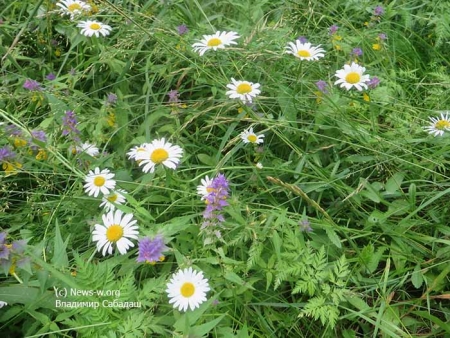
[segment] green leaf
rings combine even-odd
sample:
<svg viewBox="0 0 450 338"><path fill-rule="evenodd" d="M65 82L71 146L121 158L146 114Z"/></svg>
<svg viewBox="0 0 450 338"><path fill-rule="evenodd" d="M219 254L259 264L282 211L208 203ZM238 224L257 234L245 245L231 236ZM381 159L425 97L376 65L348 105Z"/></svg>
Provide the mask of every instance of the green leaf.
<svg viewBox="0 0 450 338"><path fill-rule="evenodd" d="M365 197L376 203L380 203L381 201L381 197L379 191L376 190L370 183L366 182L365 183L364 187L365 185L366 190L362 190L360 194Z"/></svg>
<svg viewBox="0 0 450 338"><path fill-rule="evenodd" d="M432 315L426 311L413 311L412 313L418 316L422 317L431 321L436 324L439 328L444 329L449 335L450 333L450 324L448 323L443 322L442 320Z"/></svg>
<svg viewBox="0 0 450 338"><path fill-rule="evenodd" d="M385 214L380 211L376 210L374 210L368 218L368 222L374 224L383 224L386 220L387 218Z"/></svg>
<svg viewBox="0 0 450 338"><path fill-rule="evenodd" d="M50 321L49 316L48 318L45 314L32 310L25 310L28 314L39 321L43 326L48 325L49 325Z"/></svg>
<svg viewBox="0 0 450 338"><path fill-rule="evenodd" d="M422 271L421 273L421 269L420 264L417 264L411 276L411 281L415 288L417 289L421 287L424 281Z"/></svg>
<svg viewBox="0 0 450 338"><path fill-rule="evenodd" d="M214 167L215 166L215 162L213 158L206 154L198 154L197 157L200 162L206 165Z"/></svg>
<svg viewBox="0 0 450 338"><path fill-rule="evenodd" d="M341 248L342 246L341 241L339 237L336 233L331 227L326 227L328 228L325 228L326 233L331 242L338 248Z"/></svg>
<svg viewBox="0 0 450 338"><path fill-rule="evenodd" d="M235 273L230 271L224 275L224 278L238 285L242 286L246 285L245 286L253 290L255 289L250 285L248 284Z"/></svg>
<svg viewBox="0 0 450 338"><path fill-rule="evenodd" d="M58 220L56 218L55 227L54 250L54 254L51 261L52 262L54 267L57 268L64 268L68 267L69 263L68 258L66 251L70 235L67 237L66 241L63 241L60 231L59 226Z"/></svg>
<svg viewBox="0 0 450 338"><path fill-rule="evenodd" d="M40 292L39 288L22 286L9 286L5 287L0 287L0 299L6 302L11 305L13 304L36 305L43 308L49 308L53 309L55 306L55 295L53 292L47 291L43 293Z"/></svg>
<svg viewBox="0 0 450 338"><path fill-rule="evenodd" d="M209 333L212 329L216 327L220 321L224 318L226 314L222 314L221 316L211 321L201 325L193 327L189 330L189 336L195 336L201 337Z"/></svg>
<svg viewBox="0 0 450 338"><path fill-rule="evenodd" d="M403 181L405 174L401 172L399 172L395 174L390 178L389 178L385 185L385 189L387 193L392 194L401 191L401 185Z"/></svg>

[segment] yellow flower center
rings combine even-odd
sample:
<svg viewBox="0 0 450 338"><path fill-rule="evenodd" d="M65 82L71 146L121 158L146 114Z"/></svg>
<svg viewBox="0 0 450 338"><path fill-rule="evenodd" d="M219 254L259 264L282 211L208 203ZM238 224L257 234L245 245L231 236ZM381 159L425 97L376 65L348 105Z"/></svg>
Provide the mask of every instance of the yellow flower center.
<svg viewBox="0 0 450 338"><path fill-rule="evenodd" d="M90 29L95 30L96 30L96 31L101 29L101 25L97 23L91 23L89 27Z"/></svg>
<svg viewBox="0 0 450 338"><path fill-rule="evenodd" d="M186 298L188 298L192 296L195 292L195 287L193 283L189 282L186 282L181 286L180 291L182 296Z"/></svg>
<svg viewBox="0 0 450 338"><path fill-rule="evenodd" d="M246 94L251 92L252 90L252 86L250 84L246 83L242 83L237 86L236 90L238 94Z"/></svg>
<svg viewBox="0 0 450 338"><path fill-rule="evenodd" d="M218 38L210 38L212 39L208 40L207 45L209 47L214 47L218 46L222 44L222 41Z"/></svg>
<svg viewBox="0 0 450 338"><path fill-rule="evenodd" d="M107 239L111 242L116 242L122 238L123 234L123 229L120 225L114 224L107 229L106 235Z"/></svg>
<svg viewBox="0 0 450 338"><path fill-rule="evenodd" d="M69 12L73 12L77 10L81 10L82 9L80 4L76 3L72 3L74 4L69 5L67 8Z"/></svg>
<svg viewBox="0 0 450 338"><path fill-rule="evenodd" d="M435 128L439 130L449 129L450 127L450 121L444 120L440 120L435 123Z"/></svg>
<svg viewBox="0 0 450 338"><path fill-rule="evenodd" d="M211 187L207 187L206 190L209 194L210 193L214 191L215 191L215 189Z"/></svg>
<svg viewBox="0 0 450 338"><path fill-rule="evenodd" d="M354 84L360 82L361 77L359 73L355 72L351 72L346 75L345 79L347 83Z"/></svg>
<svg viewBox="0 0 450 338"><path fill-rule="evenodd" d="M311 53L307 50L299 50L297 53L298 56L301 57L310 57L311 55Z"/></svg>
<svg viewBox="0 0 450 338"><path fill-rule="evenodd" d="M158 148L153 151L150 157L150 160L155 163L158 164L168 159L169 155L167 151L166 150L162 148Z"/></svg>
<svg viewBox="0 0 450 338"><path fill-rule="evenodd" d="M247 136L247 140L251 142L251 143L255 143L257 140L257 136L253 134Z"/></svg>
<svg viewBox="0 0 450 338"><path fill-rule="evenodd" d="M115 202L117 200L118 196L117 194L114 194L108 197L107 198L108 201L111 202Z"/></svg>
<svg viewBox="0 0 450 338"><path fill-rule="evenodd" d="M95 186L100 187L104 185L106 181L106 179L102 176L98 176L96 177L95 177L93 182Z"/></svg>

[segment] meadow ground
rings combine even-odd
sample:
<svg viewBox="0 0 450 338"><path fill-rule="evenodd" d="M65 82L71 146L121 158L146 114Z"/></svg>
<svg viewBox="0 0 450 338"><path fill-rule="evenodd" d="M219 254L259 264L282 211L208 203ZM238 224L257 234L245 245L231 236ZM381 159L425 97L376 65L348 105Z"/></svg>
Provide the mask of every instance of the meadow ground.
<svg viewBox="0 0 450 338"><path fill-rule="evenodd" d="M0 111L0 331L2 337L361 337L450 337L450 229L449 225L450 93L450 3L445 0L309 0L147 0L50 0L0 1L0 50L1 64Z"/></svg>

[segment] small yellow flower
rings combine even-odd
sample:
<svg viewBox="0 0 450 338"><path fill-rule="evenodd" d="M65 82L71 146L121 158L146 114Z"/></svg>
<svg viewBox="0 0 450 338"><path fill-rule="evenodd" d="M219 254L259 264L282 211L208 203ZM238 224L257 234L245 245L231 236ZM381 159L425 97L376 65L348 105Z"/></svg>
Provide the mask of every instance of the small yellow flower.
<svg viewBox="0 0 450 338"><path fill-rule="evenodd" d="M59 48L55 50L54 54L56 57L60 57L61 55L61 51Z"/></svg>
<svg viewBox="0 0 450 338"><path fill-rule="evenodd" d="M72 276L75 277L77 276L77 271L75 270L74 269L71 273Z"/></svg>
<svg viewBox="0 0 450 338"><path fill-rule="evenodd" d="M89 12L89 14L93 15L99 12L99 7L93 2L95 1L88 1L89 4L91 8Z"/></svg>
<svg viewBox="0 0 450 338"><path fill-rule="evenodd" d="M23 139L17 137L15 138L14 139L14 146L17 148L25 146L27 143L27 141Z"/></svg>
<svg viewBox="0 0 450 338"><path fill-rule="evenodd" d="M363 100L367 102L370 102L370 98L368 94L367 93L363 93Z"/></svg>
<svg viewBox="0 0 450 338"><path fill-rule="evenodd" d="M377 43L375 44L373 44L372 47L373 50L377 51L381 50L381 45Z"/></svg>
<svg viewBox="0 0 450 338"><path fill-rule="evenodd" d="M334 44L334 48L338 51L341 51L342 50L341 46L336 44L335 46Z"/></svg>
<svg viewBox="0 0 450 338"><path fill-rule="evenodd" d="M337 35L333 35L332 39L336 41L341 41L342 40L342 36L335 34Z"/></svg>
<svg viewBox="0 0 450 338"><path fill-rule="evenodd" d="M38 160L45 160L49 157L48 156L47 152L43 149L39 149L39 150L35 158Z"/></svg>
<svg viewBox="0 0 450 338"><path fill-rule="evenodd" d="M244 108L240 107L239 106L238 110L237 110L239 114L243 112L244 110Z"/></svg>
<svg viewBox="0 0 450 338"><path fill-rule="evenodd" d="M364 26L368 27L369 26L369 22L367 20L365 23L364 21Z"/></svg>
<svg viewBox="0 0 450 338"><path fill-rule="evenodd" d="M316 96L316 103L318 103L318 104L322 102L322 98L323 94L321 91L317 91L315 92Z"/></svg>
<svg viewBox="0 0 450 338"><path fill-rule="evenodd" d="M109 113L107 118L106 119L107 123L110 127L114 127L116 122L116 117L115 113L111 112L112 113Z"/></svg>
<svg viewBox="0 0 450 338"><path fill-rule="evenodd" d="M186 46L185 45L177 44L176 47L177 50L184 51L186 50Z"/></svg>
<svg viewBox="0 0 450 338"><path fill-rule="evenodd" d="M15 273L16 266L15 261L14 259L13 262L10 267L9 269L9 273L10 275L14 275Z"/></svg>
<svg viewBox="0 0 450 338"><path fill-rule="evenodd" d="M11 175L16 174L16 173L22 166L23 165L17 162L12 163L8 162L4 162L2 166L7 175Z"/></svg>

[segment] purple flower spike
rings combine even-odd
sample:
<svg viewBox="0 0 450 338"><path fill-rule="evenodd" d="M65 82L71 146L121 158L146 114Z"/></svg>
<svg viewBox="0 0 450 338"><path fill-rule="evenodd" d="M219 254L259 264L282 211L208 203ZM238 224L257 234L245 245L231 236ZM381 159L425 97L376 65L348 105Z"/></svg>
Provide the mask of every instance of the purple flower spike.
<svg viewBox="0 0 450 338"><path fill-rule="evenodd" d="M32 132L31 130L31 135L32 139L35 139L42 142L46 142L47 140L47 136L45 132L40 130L33 130ZM40 147L34 144L31 144L30 147L31 149L36 150ZM32 141L31 139L30 141Z"/></svg>
<svg viewBox="0 0 450 338"><path fill-rule="evenodd" d="M365 83L367 84L369 88L373 89L377 87L379 85L380 81L381 80L377 77L376 76L372 77L368 82Z"/></svg>
<svg viewBox="0 0 450 338"><path fill-rule="evenodd" d="M361 56L363 53L362 49L358 47L354 48L352 51L352 55L357 56Z"/></svg>
<svg viewBox="0 0 450 338"><path fill-rule="evenodd" d="M188 27L184 24L177 26L178 34L181 35L185 34L189 31Z"/></svg>
<svg viewBox="0 0 450 338"><path fill-rule="evenodd" d="M373 13L374 13L375 16L380 16L384 14L384 8L380 6L376 6Z"/></svg>
<svg viewBox="0 0 450 338"><path fill-rule="evenodd" d="M315 84L320 91L325 94L329 93L328 92L327 88L326 90L327 84L325 81L321 80L320 80L315 83Z"/></svg>
<svg viewBox="0 0 450 338"><path fill-rule="evenodd" d="M77 119L74 112L72 111L66 111L65 114L62 119L63 129L62 134L63 136L72 135L74 141L76 142L80 142L80 140L79 136L80 132L77 128Z"/></svg>
<svg viewBox="0 0 450 338"><path fill-rule="evenodd" d="M204 221L201 227L201 230L204 230L212 226L216 226L220 227L225 219L221 211L224 207L229 205L227 200L229 193L229 188L227 180L223 174L219 174L216 178L213 179L211 184L209 187L211 191L206 197L205 195L206 208L203 214ZM208 231L215 234L217 238L221 238L220 230L213 229Z"/></svg>
<svg viewBox="0 0 450 338"><path fill-rule="evenodd" d="M167 248L164 243L162 236L158 235L152 240L148 237L144 238L139 241L139 252L137 262L145 262L153 264L159 261L164 257L162 253L167 250Z"/></svg>
<svg viewBox="0 0 450 338"><path fill-rule="evenodd" d="M170 90L167 94L169 97L169 103L178 103L179 101L179 94L178 90Z"/></svg>
<svg viewBox="0 0 450 338"><path fill-rule="evenodd" d="M109 105L113 105L116 104L117 100L117 95L113 93L109 93L107 97L106 103Z"/></svg>
<svg viewBox="0 0 450 338"><path fill-rule="evenodd" d="M338 26L334 24L335 25L332 25L329 29L329 34L332 35L336 33L339 27L340 26Z"/></svg>
<svg viewBox="0 0 450 338"><path fill-rule="evenodd" d="M14 158L16 155L16 154L9 146L5 146L0 148L0 162L7 162ZM6 237L6 233L0 233L0 240L2 234L5 234ZM4 237L3 238L4 241Z"/></svg>
<svg viewBox="0 0 450 338"><path fill-rule="evenodd" d="M306 219L304 219L299 222L299 227L301 232L312 232L313 230L310 226L310 222Z"/></svg>
<svg viewBox="0 0 450 338"><path fill-rule="evenodd" d="M41 91L42 89L39 82L35 81L36 80L27 79L24 84L23 87L24 88L31 91Z"/></svg>

